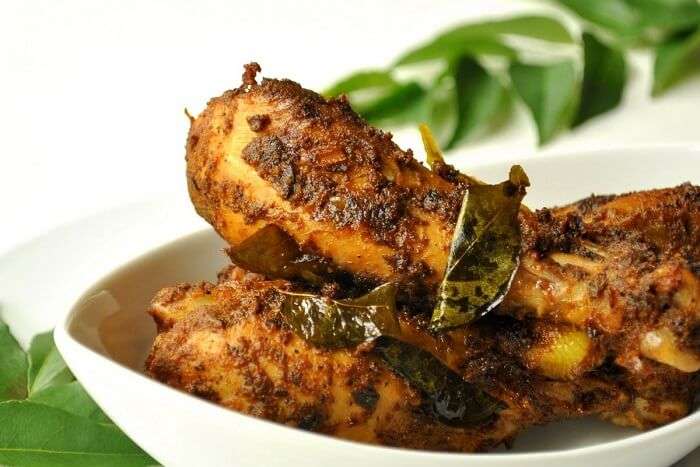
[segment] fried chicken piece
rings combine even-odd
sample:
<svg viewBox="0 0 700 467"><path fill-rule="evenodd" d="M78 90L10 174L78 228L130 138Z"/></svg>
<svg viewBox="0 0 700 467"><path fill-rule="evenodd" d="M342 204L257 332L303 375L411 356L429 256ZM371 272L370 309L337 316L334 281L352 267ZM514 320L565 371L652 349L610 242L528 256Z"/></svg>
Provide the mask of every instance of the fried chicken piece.
<svg viewBox="0 0 700 467"><path fill-rule="evenodd" d="M159 332L147 363L147 372L161 381L234 410L299 428L364 442L421 449L460 451L482 451L510 439L528 420L526 409L517 406L500 411L498 417L484 425L468 428L453 427L440 422L427 410L422 395L366 349L326 350L312 346L290 330L279 310L283 297L279 291L290 287L285 281L268 281L239 269L232 269L223 275L219 284L183 285L162 290L153 301L151 313L158 325Z"/></svg>
<svg viewBox="0 0 700 467"><path fill-rule="evenodd" d="M529 373L511 357L501 351L506 334L502 328L514 324L501 321L452 331L437 338L427 333L416 316L402 315L400 322L404 341L430 352L447 366L503 403L493 419L472 427L450 426L426 409L426 396L395 372L373 352L371 345L351 349L327 350L313 346L294 334L279 311L283 297L280 291L290 289L288 281L267 281L261 276L233 267L221 273L218 284L183 285L164 289L154 298L150 312L158 325L158 334L146 365L148 373L160 381L235 410L292 426L358 441L411 448L470 452L486 450L510 441L525 427L553 420L593 414L619 414L628 408L631 397L619 384L595 378L582 378L576 381L553 381ZM518 332L512 329L511 339Z"/></svg>
<svg viewBox="0 0 700 467"><path fill-rule="evenodd" d="M210 101L206 110L192 122L187 145L187 169L189 190L196 209L234 247L270 223L287 231L305 251L329 261L367 285L390 281L400 284L400 299L418 313L430 312L435 289L442 277L461 200L469 186L468 179L443 163L431 172L391 142L391 136L369 126L357 116L343 99L328 101L288 80L255 80L255 65L248 67L243 86ZM620 374L639 409L607 415L617 423L646 427L678 418L687 412L697 385L700 356L700 188L684 185L674 188L616 196L592 197L565 207L532 212L522 208L519 218L523 243L520 265L510 291L497 312L526 322L525 346L512 346L512 354L528 371L558 381L577 381L592 373Z"/></svg>
<svg viewBox="0 0 700 467"><path fill-rule="evenodd" d="M256 67L248 66L244 86L211 100L206 110L192 122L187 145L188 184L196 210L234 247L267 224L279 225L305 249L327 259L355 276L380 282L395 281L407 289L420 289L412 297L428 297L443 275L458 209L469 183L448 165L431 172L413 159L410 151L402 151L390 140L390 135L368 126L342 99L328 101L288 80L264 80L258 85L254 79ZM617 334L623 330L647 356L689 372L700 369L700 279L700 188L688 185L674 188L613 197L595 197L562 208L520 213L524 244L521 266L502 310L519 315L530 312L541 318L568 322L596 333Z"/></svg>
<svg viewBox="0 0 700 467"><path fill-rule="evenodd" d="M434 287L442 276L453 229L466 184L465 180L447 166L442 174L429 171L414 159L410 151L403 151L391 141L391 135L371 127L353 112L348 103L341 99L329 101L289 80L263 80L262 85L254 82L255 65L248 65L244 85L210 101L205 111L192 121L187 144L187 174L189 191L196 209L233 247L267 224L274 223L289 233L300 245L332 261L353 274L380 282L399 278L405 284Z"/></svg>
<svg viewBox="0 0 700 467"><path fill-rule="evenodd" d="M453 330L436 337L427 331L420 317L404 314L400 316L402 340L431 353L452 370L502 403L503 407L492 419L472 427L452 426L437 418L427 407L425 395L400 376L367 345L352 349L330 350L314 347L291 330L280 311L282 291L290 288L290 282L265 280L262 276L232 267L222 273L218 284L182 285L161 290L154 299L150 311L158 326L158 334L146 365L147 372L160 381L228 408L288 425L357 441L410 448L469 452L486 450L503 443L510 444L516 434L529 426L556 420L592 415L641 427L655 426L682 415L669 395L658 406L656 401L641 403L631 387L621 376L600 371L569 380L553 380L526 370L517 357L524 345L537 346L527 335L526 324L507 317L492 316L470 327Z"/></svg>

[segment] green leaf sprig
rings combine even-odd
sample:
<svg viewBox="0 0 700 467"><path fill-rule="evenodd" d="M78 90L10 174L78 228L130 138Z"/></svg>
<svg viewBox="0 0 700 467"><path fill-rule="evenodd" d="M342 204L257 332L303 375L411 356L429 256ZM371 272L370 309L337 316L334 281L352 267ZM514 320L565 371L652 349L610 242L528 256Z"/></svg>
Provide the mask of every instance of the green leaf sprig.
<svg viewBox="0 0 700 467"><path fill-rule="evenodd" d="M652 47L655 55L653 95L658 96L700 67L700 4L695 0L559 0L554 2L578 16L582 23L583 35L575 38L559 20L546 16L530 15L465 24L444 32L428 42L403 54L386 69L357 72L339 81L323 94L332 97L345 93L357 112L374 125L394 127L427 123L434 132L441 147L450 149L496 130L510 113L516 98L527 108L536 126L539 144L545 144L561 132L579 125L618 106L622 100L628 74L625 52L632 47Z"/></svg>
<svg viewBox="0 0 700 467"><path fill-rule="evenodd" d="M132 466L157 465L156 461L143 451L113 424L75 379L55 347L51 333L37 335L32 341L28 352L24 352L11 334L7 325L0 320L0 465L43 466Z"/></svg>

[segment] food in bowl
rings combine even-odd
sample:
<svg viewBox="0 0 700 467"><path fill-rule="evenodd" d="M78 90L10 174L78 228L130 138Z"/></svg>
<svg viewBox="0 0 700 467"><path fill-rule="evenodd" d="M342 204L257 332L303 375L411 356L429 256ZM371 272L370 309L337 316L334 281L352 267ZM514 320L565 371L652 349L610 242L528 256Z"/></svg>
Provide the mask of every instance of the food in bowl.
<svg viewBox="0 0 700 467"><path fill-rule="evenodd" d="M214 99L192 123L187 144L188 187L195 208L229 244L232 266L221 272L218 283L182 284L158 292L150 311L159 328L146 368L158 380L232 409L300 428L359 441L410 448L471 452L509 444L526 427L590 414L620 425L649 429L687 415L700 384L700 187L689 185L614 196L593 196L567 206L531 211L521 202L530 183L523 169L515 165L505 182L490 186L447 165L425 129L428 169L392 142L390 135L366 124L342 98L329 101L289 80L255 80L259 66L247 65L242 86Z"/></svg>

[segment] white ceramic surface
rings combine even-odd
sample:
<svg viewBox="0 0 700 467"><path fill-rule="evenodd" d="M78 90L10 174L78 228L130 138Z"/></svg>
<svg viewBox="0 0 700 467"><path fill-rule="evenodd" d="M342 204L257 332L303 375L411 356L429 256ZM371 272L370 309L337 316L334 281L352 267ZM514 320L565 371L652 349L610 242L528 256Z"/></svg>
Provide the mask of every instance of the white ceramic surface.
<svg viewBox="0 0 700 467"><path fill-rule="evenodd" d="M153 329L143 312L156 289L180 281L211 279L225 260L219 249L224 245L210 230L187 236L138 258L91 285L94 279L165 239L169 230L174 238L192 226L200 226L188 206L179 211L163 200L87 221L84 230L57 231L0 259L0 308L3 318L18 329L23 342L53 315L64 313L56 329L56 341L68 364L96 401L135 441L165 465L302 466L462 466L587 466L591 465L668 466L700 444L700 411L672 424L642 434L593 421L568 422L531 430L518 439L514 451L485 454L447 454L391 449L346 442L289 428L228 411L157 383L138 373ZM655 148L610 150L520 161L534 184L525 202L532 207L572 201L593 192L606 193L673 185L686 181L700 183L700 148L659 146ZM491 182L502 179L509 168L504 164L474 167L472 173ZM67 304L76 303L69 314Z"/></svg>

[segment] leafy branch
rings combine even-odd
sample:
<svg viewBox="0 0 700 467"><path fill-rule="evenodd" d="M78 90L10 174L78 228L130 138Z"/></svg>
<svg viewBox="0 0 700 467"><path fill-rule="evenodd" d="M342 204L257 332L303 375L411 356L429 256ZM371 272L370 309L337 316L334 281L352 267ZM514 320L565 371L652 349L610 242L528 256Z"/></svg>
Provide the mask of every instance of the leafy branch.
<svg viewBox="0 0 700 467"><path fill-rule="evenodd" d="M496 129L510 114L514 100L520 100L528 110L537 128L539 144L546 144L562 131L575 127L618 106L623 96L628 73L625 55L630 48L644 47L653 49L655 58L652 96L660 95L700 66L700 4L694 0L557 0L559 4L580 18L583 33L577 38L558 20L551 17L530 15L465 24L444 32L428 42L405 53L385 69L360 71L341 79L324 93L331 98L345 93L355 110L374 125L395 127L428 123L441 146L449 150Z"/></svg>

